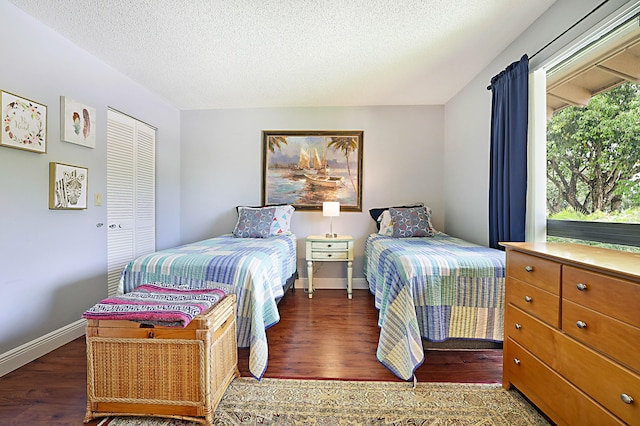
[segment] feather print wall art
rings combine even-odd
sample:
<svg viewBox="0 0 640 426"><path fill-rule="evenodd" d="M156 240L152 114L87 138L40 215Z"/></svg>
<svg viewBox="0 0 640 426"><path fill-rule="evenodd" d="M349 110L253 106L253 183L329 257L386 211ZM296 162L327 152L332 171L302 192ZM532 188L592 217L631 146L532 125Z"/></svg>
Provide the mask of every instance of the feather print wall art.
<svg viewBox="0 0 640 426"><path fill-rule="evenodd" d="M65 96L61 96L61 140L91 148L95 148L96 138L96 109Z"/></svg>

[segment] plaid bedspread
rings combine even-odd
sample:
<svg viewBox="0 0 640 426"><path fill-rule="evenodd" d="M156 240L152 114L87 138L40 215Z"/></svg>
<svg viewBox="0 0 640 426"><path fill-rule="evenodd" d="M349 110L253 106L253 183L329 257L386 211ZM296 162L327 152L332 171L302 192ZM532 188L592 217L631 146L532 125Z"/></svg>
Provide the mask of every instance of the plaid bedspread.
<svg viewBox="0 0 640 426"><path fill-rule="evenodd" d="M381 329L377 353L378 360L396 375L405 380L412 380L415 369L421 365L424 359L423 338L433 341L443 341L450 338L475 339L502 341L504 333L503 312L504 303L505 259L504 252L473 244L438 232L434 237L398 239L371 233L366 242L364 271L371 293L375 295L375 304L380 313L378 323Z"/></svg>
<svg viewBox="0 0 640 426"><path fill-rule="evenodd" d="M238 346L242 348L250 347L249 368L253 376L259 379L263 376L267 366L268 352L266 329L280 320L276 299L283 296L283 286L286 281L296 270L296 239L294 235L263 238L237 238L230 234L156 252L136 258L127 265L121 275L118 294L122 294L130 292L140 285L155 282L159 282L194 288L220 288L228 294L236 293L238 302L237 327Z"/></svg>

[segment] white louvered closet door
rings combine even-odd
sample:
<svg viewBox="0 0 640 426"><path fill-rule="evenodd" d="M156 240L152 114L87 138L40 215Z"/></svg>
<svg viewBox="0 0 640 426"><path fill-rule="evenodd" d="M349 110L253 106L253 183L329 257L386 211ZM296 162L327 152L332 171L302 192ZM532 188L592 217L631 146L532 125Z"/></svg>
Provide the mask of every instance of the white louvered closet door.
<svg viewBox="0 0 640 426"><path fill-rule="evenodd" d="M108 296L117 294L121 272L126 264L135 257L155 251L155 129L137 120L112 110L108 110L107 151L107 229L108 239Z"/></svg>

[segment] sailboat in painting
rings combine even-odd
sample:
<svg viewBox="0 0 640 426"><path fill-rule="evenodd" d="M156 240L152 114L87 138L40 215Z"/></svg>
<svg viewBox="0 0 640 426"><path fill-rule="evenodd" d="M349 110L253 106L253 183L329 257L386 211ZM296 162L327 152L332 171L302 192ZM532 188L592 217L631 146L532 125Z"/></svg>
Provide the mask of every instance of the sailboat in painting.
<svg viewBox="0 0 640 426"><path fill-rule="evenodd" d="M310 150L301 147L300 151L298 164L293 167L292 176L298 178L305 178L310 184L326 187L337 187L344 184L344 177L338 176L331 176L330 171L324 156L320 154L317 148Z"/></svg>
<svg viewBox="0 0 640 426"><path fill-rule="evenodd" d="M298 165L293 168L293 177L304 177L305 174L313 174L318 172L312 166L312 160L310 155L307 150L303 147L301 147L300 150Z"/></svg>
<svg viewBox="0 0 640 426"><path fill-rule="evenodd" d="M338 187L344 183L344 177L338 176L334 176L319 174L314 175L306 174L304 175L310 183L321 186L330 187Z"/></svg>
<svg viewBox="0 0 640 426"><path fill-rule="evenodd" d="M317 149L314 149L310 155L308 150L301 146L300 151L298 165L294 169L294 175L300 177L306 174L311 174L309 175L324 173L326 172L327 168L325 161L319 154Z"/></svg>
<svg viewBox="0 0 640 426"><path fill-rule="evenodd" d="M300 153L298 167L301 170L305 170L310 168L310 157L306 150L304 148L300 148Z"/></svg>
<svg viewBox="0 0 640 426"><path fill-rule="evenodd" d="M311 184L327 187L338 187L344 183L344 177L330 175L328 166L325 158L320 156L316 148L314 151L314 167L315 173L306 173L304 175Z"/></svg>

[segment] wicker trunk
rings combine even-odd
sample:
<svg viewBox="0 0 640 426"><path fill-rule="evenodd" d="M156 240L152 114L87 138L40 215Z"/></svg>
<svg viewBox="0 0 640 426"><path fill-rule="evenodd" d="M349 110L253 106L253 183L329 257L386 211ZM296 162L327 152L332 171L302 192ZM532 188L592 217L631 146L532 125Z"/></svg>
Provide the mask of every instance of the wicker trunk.
<svg viewBox="0 0 640 426"><path fill-rule="evenodd" d="M212 425L215 410L229 384L238 376L236 332L236 295L230 294L207 312L198 316L185 328L150 326L127 320L89 320L86 329L87 352L88 404L85 423L97 417L130 415L165 417L195 421L207 425Z"/></svg>

